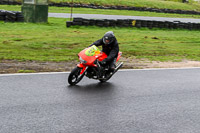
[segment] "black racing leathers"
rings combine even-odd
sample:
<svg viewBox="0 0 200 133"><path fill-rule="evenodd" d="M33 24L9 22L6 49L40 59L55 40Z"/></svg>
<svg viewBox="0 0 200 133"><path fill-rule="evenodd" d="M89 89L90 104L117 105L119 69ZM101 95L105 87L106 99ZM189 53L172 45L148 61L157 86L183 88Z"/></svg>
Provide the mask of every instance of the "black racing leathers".
<svg viewBox="0 0 200 133"><path fill-rule="evenodd" d="M102 46L102 52L106 53L108 57L106 58L106 62L111 62L116 58L117 58L119 50L118 41L117 43L116 37L112 43L107 45L103 43L103 38L99 40L98 40L91 45L90 46L94 45L97 46Z"/></svg>

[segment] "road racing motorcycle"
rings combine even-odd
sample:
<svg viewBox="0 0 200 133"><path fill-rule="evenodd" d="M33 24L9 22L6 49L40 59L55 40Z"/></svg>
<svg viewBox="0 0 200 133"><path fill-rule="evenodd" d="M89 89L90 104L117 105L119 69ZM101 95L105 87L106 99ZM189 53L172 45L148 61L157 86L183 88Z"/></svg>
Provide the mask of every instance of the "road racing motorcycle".
<svg viewBox="0 0 200 133"><path fill-rule="evenodd" d="M122 52L119 52L116 61L115 66L115 70L110 72L109 65L101 65L101 63L100 62L104 60L108 56L103 52L102 52L94 45L92 46L87 48L81 51L78 55L80 63L73 69L69 75L68 79L68 83L71 85L75 85L81 81L84 76L86 76L86 77L98 80L101 82L105 82L109 80L123 65L123 62L118 63L119 60L122 54Z"/></svg>

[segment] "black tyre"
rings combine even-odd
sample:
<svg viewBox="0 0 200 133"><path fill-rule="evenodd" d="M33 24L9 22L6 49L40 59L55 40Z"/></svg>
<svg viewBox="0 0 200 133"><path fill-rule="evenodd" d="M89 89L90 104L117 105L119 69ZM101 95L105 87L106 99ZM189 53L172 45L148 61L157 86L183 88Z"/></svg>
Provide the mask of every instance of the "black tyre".
<svg viewBox="0 0 200 133"><path fill-rule="evenodd" d="M99 79L100 82L103 83L109 80L111 77L107 79Z"/></svg>
<svg viewBox="0 0 200 133"><path fill-rule="evenodd" d="M109 80L123 65L123 62L122 62L120 63L119 63L115 69L115 71L110 75L106 77L108 78L103 79L99 79L100 82L105 82Z"/></svg>
<svg viewBox="0 0 200 133"><path fill-rule="evenodd" d="M108 81L112 76L113 75L109 75L107 78L103 79L99 79L99 81L103 83L104 82Z"/></svg>
<svg viewBox="0 0 200 133"><path fill-rule="evenodd" d="M82 68L77 67L73 69L70 74L68 78L68 83L71 85L75 85L81 81L84 76L84 72L82 75L80 75Z"/></svg>

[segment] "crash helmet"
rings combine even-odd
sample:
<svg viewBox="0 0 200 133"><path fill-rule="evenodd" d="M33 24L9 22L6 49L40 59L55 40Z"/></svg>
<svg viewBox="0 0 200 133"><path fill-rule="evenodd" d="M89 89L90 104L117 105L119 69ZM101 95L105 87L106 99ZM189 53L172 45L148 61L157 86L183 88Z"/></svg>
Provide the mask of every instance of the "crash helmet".
<svg viewBox="0 0 200 133"><path fill-rule="evenodd" d="M114 40L115 38L113 31L109 31L105 33L103 37L103 43L107 45L111 44Z"/></svg>

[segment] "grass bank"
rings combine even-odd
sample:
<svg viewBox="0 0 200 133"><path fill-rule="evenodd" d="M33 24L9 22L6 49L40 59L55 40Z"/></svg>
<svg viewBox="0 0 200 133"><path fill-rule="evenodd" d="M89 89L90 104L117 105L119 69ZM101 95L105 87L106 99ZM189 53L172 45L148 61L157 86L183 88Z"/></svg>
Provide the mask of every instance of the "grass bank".
<svg viewBox="0 0 200 133"><path fill-rule="evenodd" d="M90 4L99 5L110 6L110 5L127 6L144 7L155 8L164 9L164 8L169 9L173 9L190 10L196 10L200 11L199 6L200 8L200 4L195 2L185 3L178 2L174 0L175 1L158 0L74 0L74 3ZM71 0L50 0L50 1L59 3L60 2L71 2Z"/></svg>
<svg viewBox="0 0 200 133"><path fill-rule="evenodd" d="M164 13L146 12L133 11L121 10L107 10L99 9L81 8L74 8L73 11L73 13L90 14L100 14L115 15L119 15L136 16L144 16L159 17L163 17L180 18L200 18L200 15L195 15L177 14ZM56 13L69 13L71 12L71 8L65 7L49 7L49 12ZM0 5L0 9L12 11L21 11L21 6L9 5Z"/></svg>
<svg viewBox="0 0 200 133"><path fill-rule="evenodd" d="M151 30L147 29L125 28L111 28L89 27L78 27L66 28L65 23L66 19L49 18L49 24L16 23L8 23L0 22L0 60L10 60L29 61L33 60L38 61L56 61L54 62L76 60L78 52L88 46L96 40L102 37L105 32L110 30L114 31L115 34L118 39L119 45L124 57L137 58L144 58L149 60L162 61L179 61L183 59L195 60L200 61L200 31L178 30L165 30L155 29Z"/></svg>

